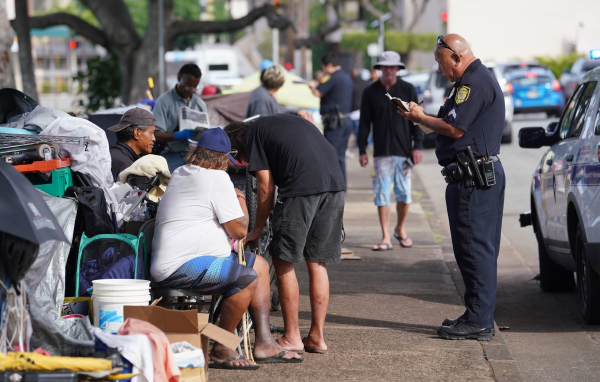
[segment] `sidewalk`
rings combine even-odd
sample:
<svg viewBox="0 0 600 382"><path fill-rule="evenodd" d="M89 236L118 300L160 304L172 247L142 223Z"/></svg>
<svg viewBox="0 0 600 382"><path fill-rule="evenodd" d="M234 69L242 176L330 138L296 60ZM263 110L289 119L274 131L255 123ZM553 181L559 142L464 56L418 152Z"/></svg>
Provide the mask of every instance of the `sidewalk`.
<svg viewBox="0 0 600 382"><path fill-rule="evenodd" d="M356 157L347 160L349 180L344 222L347 236L344 246L363 258L359 261L345 261L328 267L331 294L325 331L329 352L323 355L305 353L303 363L295 365L263 365L255 372L210 370L210 381L244 380L249 381L342 381L351 380L374 381L492 381L499 378L499 371L485 358L508 357L503 352L502 336L497 335L487 346L489 350L484 353L484 345L476 341L450 341L439 339L435 331L445 317L456 318L464 309L454 280L461 275L449 271L440 242L441 238L432 231L429 220L433 213L422 186L416 177L413 181L413 201L408 218L407 230L414 243L414 248L402 249L397 241L393 242L394 251L374 252L370 248L379 242L381 236L376 209L372 201L371 177L372 165L367 169L360 168ZM299 264L296 269L300 285L300 322L302 334L307 334L310 324L310 310L308 292L308 277L305 264ZM283 325L280 312L271 313L271 323ZM392 214L392 225L396 215Z"/></svg>

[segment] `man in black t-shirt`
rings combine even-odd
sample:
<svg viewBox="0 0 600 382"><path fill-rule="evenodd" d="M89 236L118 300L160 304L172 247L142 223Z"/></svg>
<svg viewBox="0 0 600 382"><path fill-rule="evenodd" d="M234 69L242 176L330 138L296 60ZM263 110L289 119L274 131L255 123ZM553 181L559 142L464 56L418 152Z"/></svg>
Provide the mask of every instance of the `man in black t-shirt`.
<svg viewBox="0 0 600 382"><path fill-rule="evenodd" d="M341 167L344 179L346 179L346 174L345 155L348 144L348 140L353 129L353 125L349 115L352 110L352 105L353 83L349 75L341 69L341 63L339 57L334 53L329 52L321 59L322 71L330 76L324 78L320 84L315 80L309 81L309 86L315 96L321 98L320 107L320 112L323 118L324 124L324 136L336 149L340 166Z"/></svg>
<svg viewBox="0 0 600 382"><path fill-rule="evenodd" d="M278 289L284 318L285 332L279 344L289 350L322 353L328 349L322 336L329 296L329 284L325 263L339 263L341 255L341 237L344 202L345 181L338 163L336 151L313 124L299 117L285 114L276 114L259 118L252 123L234 122L224 128L231 140L232 150L238 150L237 157L248 163L248 171L255 174L258 183L257 210L254 228L245 239L249 242L258 240L274 203L275 186L279 187L273 215L273 240L271 246L271 253L277 276ZM311 301L313 324L307 337L301 339L298 324L299 291L293 264L301 262L303 257L306 261L310 279Z"/></svg>

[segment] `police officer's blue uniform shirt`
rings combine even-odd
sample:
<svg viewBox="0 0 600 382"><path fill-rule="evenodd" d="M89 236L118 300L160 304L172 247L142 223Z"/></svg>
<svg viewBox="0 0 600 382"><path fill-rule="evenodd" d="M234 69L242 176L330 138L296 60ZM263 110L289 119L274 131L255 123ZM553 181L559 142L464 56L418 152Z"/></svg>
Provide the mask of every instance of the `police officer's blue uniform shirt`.
<svg viewBox="0 0 600 382"><path fill-rule="evenodd" d="M470 145L475 157L480 157L486 154L483 136L484 130L490 155L495 155L499 154L505 118L505 109L504 96L496 78L490 70L477 59L468 66L460 79L456 82L438 116L451 125L466 131L461 138L456 139L439 134L436 139L436 155L441 166L455 161L456 154L464 150Z"/></svg>
<svg viewBox="0 0 600 382"><path fill-rule="evenodd" d="M342 114L350 113L352 108L352 104L353 82L349 75L340 69L330 75L329 80L320 84L317 88L322 96L320 103L320 110L321 114L325 114L328 112L335 112L335 106L338 105Z"/></svg>

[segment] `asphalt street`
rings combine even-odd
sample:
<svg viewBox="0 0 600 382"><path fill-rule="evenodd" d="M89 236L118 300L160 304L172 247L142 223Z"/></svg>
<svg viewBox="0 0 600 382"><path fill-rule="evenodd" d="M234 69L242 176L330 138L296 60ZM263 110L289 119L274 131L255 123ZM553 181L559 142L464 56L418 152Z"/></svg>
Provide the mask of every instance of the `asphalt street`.
<svg viewBox="0 0 600 382"><path fill-rule="evenodd" d="M511 327L503 334L524 379L528 381L600 381L600 327L587 325L581 320L577 293L549 294L543 293L534 278L539 272L537 243L531 227L521 228L518 220L519 214L530 209L530 191L532 174L547 148L533 149L521 149L518 145L518 130L523 127L545 127L553 119L546 119L544 115L516 115L513 127L513 143L502 145L500 156L505 170L507 181L504 210L503 231L498 273L498 296L496 312L496 321L498 325ZM447 230L448 224L444 196L445 187L433 150L425 150L423 163L416 167L416 171L433 203L441 226Z"/></svg>

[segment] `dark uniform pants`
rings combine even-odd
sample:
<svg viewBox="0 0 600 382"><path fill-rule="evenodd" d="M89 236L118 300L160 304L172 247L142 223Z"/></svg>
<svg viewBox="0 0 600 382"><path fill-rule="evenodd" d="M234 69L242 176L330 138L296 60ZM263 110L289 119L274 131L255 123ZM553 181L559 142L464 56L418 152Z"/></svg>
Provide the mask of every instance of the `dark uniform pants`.
<svg viewBox="0 0 600 382"><path fill-rule="evenodd" d="M344 178L346 181L346 176L345 153L348 146L348 141L351 134L353 130L353 126L351 118L346 118L342 119L342 126L333 129L329 129L325 126L324 136L334 147L337 151L339 163L341 167Z"/></svg>
<svg viewBox="0 0 600 382"><path fill-rule="evenodd" d="M463 182L448 184L446 191L446 201L454 253L465 284L466 290L464 296L466 312L458 319L481 328L493 328L497 283L497 261L500 245L505 188L505 176L503 168L500 162L494 162L496 185L489 187L465 187Z"/></svg>

